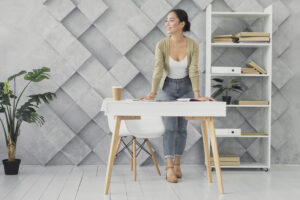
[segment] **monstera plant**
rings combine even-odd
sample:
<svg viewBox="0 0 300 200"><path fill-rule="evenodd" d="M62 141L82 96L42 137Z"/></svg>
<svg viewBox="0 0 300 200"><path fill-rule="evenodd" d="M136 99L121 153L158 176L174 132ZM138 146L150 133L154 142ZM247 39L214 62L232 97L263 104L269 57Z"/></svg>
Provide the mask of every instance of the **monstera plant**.
<svg viewBox="0 0 300 200"><path fill-rule="evenodd" d="M36 112L42 102L49 104L48 103L56 97L55 93L48 92L41 94L34 94L27 97L27 101L22 105L19 105L21 99L25 91L30 84L40 82L51 77L48 72L50 72L50 69L46 67L43 67L39 69L35 69L31 72L22 71L9 77L6 81L0 83L0 122L4 132L5 138L8 154L8 159L4 159L3 162L5 173L9 175L18 174L20 164L21 160L15 158L16 152L17 139L20 134L20 129L23 122L32 123L36 123L39 127L43 125L45 121L43 117ZM26 84L19 94L17 94L17 83L16 79L21 76L24 76L25 81L26 79Z"/></svg>

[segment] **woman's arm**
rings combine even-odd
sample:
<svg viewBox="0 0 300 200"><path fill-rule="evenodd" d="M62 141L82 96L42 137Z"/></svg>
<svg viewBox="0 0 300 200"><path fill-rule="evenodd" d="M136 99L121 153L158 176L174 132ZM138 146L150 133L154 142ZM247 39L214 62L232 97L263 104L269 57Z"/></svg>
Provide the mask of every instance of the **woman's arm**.
<svg viewBox="0 0 300 200"><path fill-rule="evenodd" d="M156 46L155 53L155 66L152 78L152 85L151 94L156 94L158 89L159 84L161 80L163 74L164 62L164 57L161 47L162 49L162 43L160 42L158 42Z"/></svg>
<svg viewBox="0 0 300 200"><path fill-rule="evenodd" d="M215 101L215 99L208 97L202 97L200 96L199 85L199 73L198 69L199 51L199 45L196 43L194 43L192 56L191 58L191 62L189 70L189 76L191 80L192 85L194 93L194 97L200 100L206 101L210 100L211 101Z"/></svg>
<svg viewBox="0 0 300 200"><path fill-rule="evenodd" d="M198 69L199 51L199 45L195 42L193 42L193 46L191 58L191 62L189 68L189 77L191 81L193 90L195 95L195 97L198 93L200 97L199 86L199 73Z"/></svg>
<svg viewBox="0 0 300 200"><path fill-rule="evenodd" d="M162 43L160 42L158 42L156 46L155 53L155 66L152 78L152 86L151 93L149 96L139 97L138 99L140 100L145 99L147 100L151 100L155 99L157 93L158 87L162 77L164 64L164 57L163 53L161 49Z"/></svg>

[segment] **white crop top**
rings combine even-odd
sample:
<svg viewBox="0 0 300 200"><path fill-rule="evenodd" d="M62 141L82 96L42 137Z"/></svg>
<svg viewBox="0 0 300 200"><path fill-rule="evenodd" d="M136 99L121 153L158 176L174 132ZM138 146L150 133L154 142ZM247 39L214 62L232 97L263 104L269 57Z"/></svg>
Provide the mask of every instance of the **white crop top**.
<svg viewBox="0 0 300 200"><path fill-rule="evenodd" d="M174 79L180 79L186 77L188 75L187 68L187 55L184 59L180 61L175 61L170 55L169 58L169 70L168 77Z"/></svg>

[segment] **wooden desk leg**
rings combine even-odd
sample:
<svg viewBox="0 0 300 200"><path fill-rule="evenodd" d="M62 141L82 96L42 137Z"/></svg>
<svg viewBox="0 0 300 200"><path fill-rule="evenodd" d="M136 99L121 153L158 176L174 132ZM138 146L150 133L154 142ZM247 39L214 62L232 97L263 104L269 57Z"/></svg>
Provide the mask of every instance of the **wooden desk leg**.
<svg viewBox="0 0 300 200"><path fill-rule="evenodd" d="M117 140L119 135L120 126L121 122L121 117L117 115L115 125L115 130L112 136L111 144L110 149L108 164L107 169L106 176L105 187L104 194L108 195L108 192L110 184L112 169L114 161L116 148L117 144Z"/></svg>
<svg viewBox="0 0 300 200"><path fill-rule="evenodd" d="M202 119L201 121L200 119L201 123L202 133L204 149L205 157L206 167L208 176L208 180L211 184L212 182L212 175L210 163L210 156L208 143L207 128L206 124L206 120Z"/></svg>
<svg viewBox="0 0 300 200"><path fill-rule="evenodd" d="M134 177L134 181L136 181L136 138L134 137L132 145L133 145L133 153L132 151L133 159L133 167Z"/></svg>
<svg viewBox="0 0 300 200"><path fill-rule="evenodd" d="M213 117L209 117L208 122L208 124L210 136L212 147L214 161L217 177L219 188L220 193L223 194L224 194L224 192L222 180L221 171L220 167L219 156L217 142L216 136L215 134L214 119Z"/></svg>
<svg viewBox="0 0 300 200"><path fill-rule="evenodd" d="M116 149L114 155L114 161L119 150L122 139L121 136L118 141Z"/></svg>

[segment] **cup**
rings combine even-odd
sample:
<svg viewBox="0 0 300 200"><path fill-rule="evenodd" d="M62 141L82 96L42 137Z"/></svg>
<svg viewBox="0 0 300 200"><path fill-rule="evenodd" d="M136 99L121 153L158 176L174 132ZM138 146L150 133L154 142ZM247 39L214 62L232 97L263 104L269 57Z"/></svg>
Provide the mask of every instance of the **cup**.
<svg viewBox="0 0 300 200"><path fill-rule="evenodd" d="M112 89L113 99L117 101L121 100L122 91L122 87L120 86L113 86Z"/></svg>

